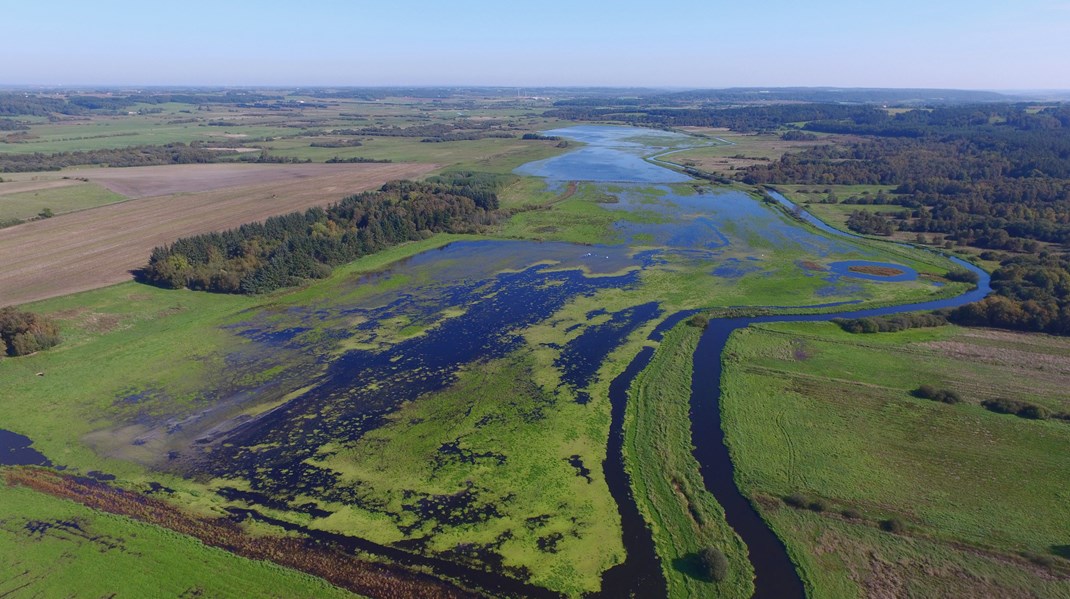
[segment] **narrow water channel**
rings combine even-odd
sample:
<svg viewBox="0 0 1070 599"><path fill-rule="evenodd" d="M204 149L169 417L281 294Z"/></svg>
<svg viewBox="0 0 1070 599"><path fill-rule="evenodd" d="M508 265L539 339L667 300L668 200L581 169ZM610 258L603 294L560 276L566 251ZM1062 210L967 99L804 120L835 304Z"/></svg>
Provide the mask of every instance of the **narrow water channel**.
<svg viewBox="0 0 1070 599"><path fill-rule="evenodd" d="M951 258L960 266L977 274L980 280L976 288L957 297L906 305L824 314L713 319L700 339L694 358L691 401L693 454L700 465L701 474L707 488L724 508L727 521L748 547L750 559L755 571L755 598L780 598L805 597L803 584L782 542L772 531L736 485L734 468L725 440L719 403L721 391L722 353L732 332L756 323L825 321L837 318L859 318L953 307L980 300L991 291L989 275L982 270L962 260ZM800 216L830 234L847 237L851 235L827 226L808 213L801 212ZM773 198L794 209L794 204L774 191Z"/></svg>

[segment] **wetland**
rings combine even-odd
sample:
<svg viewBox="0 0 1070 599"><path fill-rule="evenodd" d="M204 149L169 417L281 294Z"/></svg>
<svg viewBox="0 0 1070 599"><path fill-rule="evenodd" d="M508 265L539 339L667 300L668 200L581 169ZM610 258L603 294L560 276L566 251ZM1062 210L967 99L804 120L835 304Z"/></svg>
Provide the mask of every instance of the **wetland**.
<svg viewBox="0 0 1070 599"><path fill-rule="evenodd" d="M634 498L628 461L621 446L628 388L670 328L697 311L728 307L801 310L852 303L851 313L866 314L955 305L986 291L939 279L954 265L938 254L859 239L810 223L750 189L711 186L649 161L650 157L704 142L677 133L593 125L544 131L585 144L577 150L520 166L516 173L543 178L546 190L576 189L558 204L514 215L502 236L442 236L360 260L307 287L258 298L193 298L195 291L137 291L133 283L84 295L94 312L118 314L115 330L76 338L69 349L37 361L49 373L39 382L14 369L4 384L26 404L50 386L72 385L81 373L70 361L96 354L117 361L132 358L127 376L103 380L65 399L75 424L66 435L42 429L30 414L9 424L33 438L35 451L76 471L106 470L133 486L159 481L202 510L234 515L309 535L355 537L367 542L360 551L411 555L417 564L449 564L464 571L450 575L484 591L507 588L570 595L665 589L666 563ZM716 378L697 383L693 438L703 477L748 547L754 539L711 480L733 481L728 453L710 458L701 439L717 429ZM704 377L719 376L713 366L729 331L763 320L716 319L698 347ZM750 547L755 566L782 558L787 570L758 570L758 580L798 579L781 546L767 550ZM143 336L153 327L184 329L191 341L164 346ZM840 316L827 307L821 315L791 318L821 320ZM42 307L61 312L65 299ZM77 433L76 448L67 447L69 433Z"/></svg>

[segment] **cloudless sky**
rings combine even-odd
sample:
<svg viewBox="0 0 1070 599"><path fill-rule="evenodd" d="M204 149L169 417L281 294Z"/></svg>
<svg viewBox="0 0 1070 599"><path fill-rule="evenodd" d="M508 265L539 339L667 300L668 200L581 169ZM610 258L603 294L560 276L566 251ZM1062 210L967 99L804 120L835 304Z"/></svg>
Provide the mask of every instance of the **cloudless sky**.
<svg viewBox="0 0 1070 599"><path fill-rule="evenodd" d="M990 89L1070 89L1070 0L899 0L890 3L859 0L663 0L659 1L509 0L268 0L250 1L4 0L0 13L0 84L85 85L413 85L722 87L743 86L795 86L916 87Z"/></svg>

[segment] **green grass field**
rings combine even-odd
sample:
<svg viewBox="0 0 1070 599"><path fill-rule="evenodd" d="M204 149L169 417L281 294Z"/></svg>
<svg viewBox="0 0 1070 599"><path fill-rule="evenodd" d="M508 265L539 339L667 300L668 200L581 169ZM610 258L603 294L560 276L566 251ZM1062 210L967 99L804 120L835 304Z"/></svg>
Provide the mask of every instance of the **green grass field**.
<svg viewBox="0 0 1070 599"><path fill-rule="evenodd" d="M94 183L78 183L70 186L0 195L0 222L13 219L26 220L35 217L45 208L51 209L55 215L123 201L124 197Z"/></svg>
<svg viewBox="0 0 1070 599"><path fill-rule="evenodd" d="M119 516L98 512L81 505L22 487L10 487L0 482L0 563L0 596L13 598L74 596L85 597L231 597L298 598L357 597L319 579L263 561L246 559L165 529Z"/></svg>
<svg viewBox="0 0 1070 599"><path fill-rule="evenodd" d="M735 333L726 349L721 412L739 484L787 544L812 594L821 597L856 597L884 588L899 596L993 596L1025 592L1041 596L1070 596L1066 547L1070 524L1065 510L1070 467L1060 457L1070 450L1070 427L1065 422L1029 420L990 412L979 405L982 400L1003 396L1031 401L1057 411L1069 409L1070 343L1058 338L949 327L873 335L849 335L831 323L762 325ZM965 403L950 405L913 397L910 392L923 383L959 391ZM781 499L795 493L825 503L821 513L789 507ZM899 535L878 530L878 522L898 517L907 529Z"/></svg>

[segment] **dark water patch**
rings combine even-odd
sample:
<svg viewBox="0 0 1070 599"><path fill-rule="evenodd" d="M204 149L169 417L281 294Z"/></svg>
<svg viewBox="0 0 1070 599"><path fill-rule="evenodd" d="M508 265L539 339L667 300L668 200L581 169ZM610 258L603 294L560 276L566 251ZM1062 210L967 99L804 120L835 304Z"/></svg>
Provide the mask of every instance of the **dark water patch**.
<svg viewBox="0 0 1070 599"><path fill-rule="evenodd" d="M316 518L325 518L333 514L329 511L320 509L313 503L297 505L292 504L292 498L288 501L267 496L261 493L236 489L231 487L222 487L215 492L228 501L240 501L250 505L258 505L282 511L289 511L303 513Z"/></svg>
<svg viewBox="0 0 1070 599"><path fill-rule="evenodd" d="M380 351L351 350L328 365L321 383L300 397L258 419L236 428L208 457L212 472L248 479L254 490L274 494L319 493L330 498L337 483L336 475L308 463L327 442L352 442L383 423L383 417L396 409L403 402L442 389L455 381L457 371L468 363L502 357L518 348L524 340L515 332L546 319L579 294L590 294L604 287L627 287L636 283L636 274L590 278L575 270L553 270L543 265L501 274L488 281L453 286L444 291L445 304L466 306L465 314L445 320L421 336L408 339ZM403 306L390 305L362 312L369 322L397 316ZM557 285L544 285L548 281L557 281Z"/></svg>
<svg viewBox="0 0 1070 599"><path fill-rule="evenodd" d="M175 493L174 489L167 487L155 481L148 482L149 489L144 492L148 495L159 494L173 495Z"/></svg>
<svg viewBox="0 0 1070 599"><path fill-rule="evenodd" d="M460 446L461 441L458 439L451 442L445 443L440 446L432 458L433 462L432 471L437 472L445 467L459 463L473 465L480 463L492 463L499 466L506 464L507 458L504 454L493 452L475 452Z"/></svg>
<svg viewBox="0 0 1070 599"><path fill-rule="evenodd" d="M600 591L586 596L596 598L615 599L619 597L664 597L667 593L667 585L656 553L652 535L637 507L623 457L623 424L627 398L627 391L635 377L648 365L654 354L653 347L643 347L624 371L610 383L611 421L606 457L603 463L604 477L617 506L621 520L622 540L626 553L625 561L603 572Z"/></svg>
<svg viewBox="0 0 1070 599"><path fill-rule="evenodd" d="M507 565L500 551L505 542L513 538L513 532L505 531L498 536L494 542L488 543L461 543L446 551L439 553L438 557L462 563L466 563L482 570L501 572L515 579L525 581L530 580L531 572L527 567Z"/></svg>
<svg viewBox="0 0 1070 599"><path fill-rule="evenodd" d="M0 465L7 466L32 465L51 467L53 463L41 453L31 447L33 442L30 438L4 429L0 429Z"/></svg>
<svg viewBox="0 0 1070 599"><path fill-rule="evenodd" d="M116 480L116 476L114 475L94 470L91 470L86 473L86 476L98 481L105 482L112 481Z"/></svg>
<svg viewBox="0 0 1070 599"><path fill-rule="evenodd" d="M559 552L558 545L564 538L564 535L559 532L554 532L547 535L537 538L536 543L539 550L543 552L554 554Z"/></svg>
<svg viewBox="0 0 1070 599"><path fill-rule="evenodd" d="M589 393L584 390L590 383L609 353L621 345L632 332L661 313L658 302L650 302L613 313L607 322L597 325L590 325L576 338L568 343L554 362L554 366L561 370L561 383L571 389L577 403L586 404L591 400Z"/></svg>
<svg viewBox="0 0 1070 599"><path fill-rule="evenodd" d="M456 493L443 495L417 494L409 491L410 498L416 496L414 501L403 506L404 510L415 513L423 523L432 523L432 529L437 533L447 526L454 527L485 522L493 518L502 518L501 514L496 503L481 501L481 490L470 483L466 488ZM510 495L500 499L500 503L507 503L513 499Z"/></svg>
<svg viewBox="0 0 1070 599"><path fill-rule="evenodd" d="M567 460L572 467L576 470L576 475L585 479L589 485L593 481L590 475L592 470L586 468L579 454L570 456Z"/></svg>

